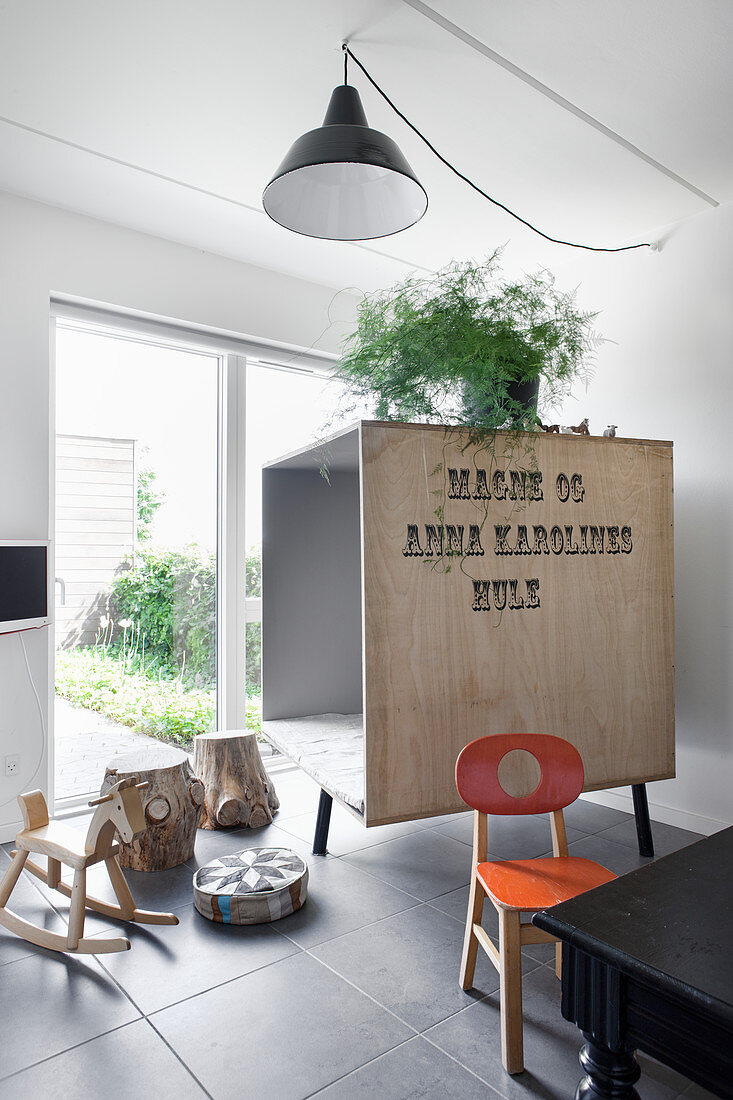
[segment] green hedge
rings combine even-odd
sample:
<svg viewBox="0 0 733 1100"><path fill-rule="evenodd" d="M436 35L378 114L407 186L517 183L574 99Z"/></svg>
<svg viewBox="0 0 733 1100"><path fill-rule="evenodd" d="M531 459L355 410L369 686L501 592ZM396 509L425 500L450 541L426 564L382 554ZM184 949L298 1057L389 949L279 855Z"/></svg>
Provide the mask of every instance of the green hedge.
<svg viewBox="0 0 733 1100"><path fill-rule="evenodd" d="M110 618L118 631L121 622L131 621L138 636L140 653L144 648L145 660L170 673L184 676L187 683L199 688L214 684L216 673L216 563L214 555L203 553L194 547L178 550L145 549L137 552L135 566L118 575L113 582L109 605ZM119 647L123 642L118 632L114 645Z"/></svg>
<svg viewBox="0 0 733 1100"><path fill-rule="evenodd" d="M137 730L184 745L190 744L194 736L213 727L215 720L216 644L216 558L193 547L172 550L138 549L134 566L120 573L113 582L107 618L95 648L58 651L56 679L57 693L75 704L92 709ZM247 727L260 730L259 700L261 643L259 624L249 624L246 629L247 665ZM257 552L247 559L246 590L248 597L261 595L261 559Z"/></svg>
<svg viewBox="0 0 733 1100"><path fill-rule="evenodd" d="M129 620L134 626L139 654L143 649L147 665L151 664L173 675L183 675L186 683L198 687L209 686L215 682L216 578L216 562L214 554L204 554L194 547L177 550L142 549L137 552L135 566L120 574L113 582L109 605L109 615L115 632L112 648L118 650L130 640L120 635L119 624ZM261 647L259 623L246 626L246 671L248 688L258 689L260 685ZM259 552L251 552L246 562L246 595L255 598L261 595L261 560Z"/></svg>

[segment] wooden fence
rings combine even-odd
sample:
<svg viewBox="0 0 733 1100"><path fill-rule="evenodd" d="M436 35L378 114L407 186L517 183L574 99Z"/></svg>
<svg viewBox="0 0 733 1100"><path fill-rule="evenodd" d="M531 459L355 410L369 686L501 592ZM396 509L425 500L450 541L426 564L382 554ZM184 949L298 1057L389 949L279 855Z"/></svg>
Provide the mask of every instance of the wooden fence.
<svg viewBox="0 0 733 1100"><path fill-rule="evenodd" d="M134 440L67 435L56 435L56 607L56 645L65 648L93 644L106 610L110 584L124 561L133 555L136 532L136 460Z"/></svg>

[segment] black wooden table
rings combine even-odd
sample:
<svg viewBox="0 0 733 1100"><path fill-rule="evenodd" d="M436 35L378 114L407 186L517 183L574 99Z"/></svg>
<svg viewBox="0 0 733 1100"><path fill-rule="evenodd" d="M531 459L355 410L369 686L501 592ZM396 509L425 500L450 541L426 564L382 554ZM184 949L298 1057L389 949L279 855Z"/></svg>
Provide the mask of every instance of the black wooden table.
<svg viewBox="0 0 733 1100"><path fill-rule="evenodd" d="M563 940L562 1015L579 1026L586 1041L579 1058L586 1075L577 1086L576 1100L639 1100L634 1086L641 1073L633 1052L641 1049L723 1098L733 1098L733 828L729 828L572 900L535 915L534 924Z"/></svg>

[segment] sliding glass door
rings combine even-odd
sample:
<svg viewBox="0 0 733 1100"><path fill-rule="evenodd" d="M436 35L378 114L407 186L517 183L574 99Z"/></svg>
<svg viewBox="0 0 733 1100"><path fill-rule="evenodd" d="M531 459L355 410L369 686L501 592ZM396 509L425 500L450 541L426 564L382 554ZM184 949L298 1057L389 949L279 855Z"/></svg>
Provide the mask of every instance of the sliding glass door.
<svg viewBox="0 0 733 1100"><path fill-rule="evenodd" d="M55 720L56 798L73 800L99 788L106 764L117 754L149 745L155 737L190 750L195 734L217 726L217 562L219 547L219 396L222 357L59 319L56 326L56 456L55 467L56 701Z"/></svg>
<svg viewBox="0 0 733 1100"><path fill-rule="evenodd" d="M137 330L129 320L101 320L59 307L54 329L56 373L55 501L56 646L55 663L55 798L68 806L99 790L105 768L115 756L163 741L192 752L194 735L214 728L260 730L261 640L261 467L266 461L318 439L334 410L338 393L324 368L280 365L258 361L210 339L154 326Z"/></svg>

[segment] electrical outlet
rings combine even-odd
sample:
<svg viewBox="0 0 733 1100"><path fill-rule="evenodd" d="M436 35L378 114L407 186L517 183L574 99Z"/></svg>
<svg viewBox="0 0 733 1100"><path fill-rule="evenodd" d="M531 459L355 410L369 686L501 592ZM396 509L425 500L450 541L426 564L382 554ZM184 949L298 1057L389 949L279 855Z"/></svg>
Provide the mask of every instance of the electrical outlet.
<svg viewBox="0 0 733 1100"><path fill-rule="evenodd" d="M6 777L11 777L18 774L20 766L20 756L17 754L10 754L5 756L5 771L4 773Z"/></svg>

